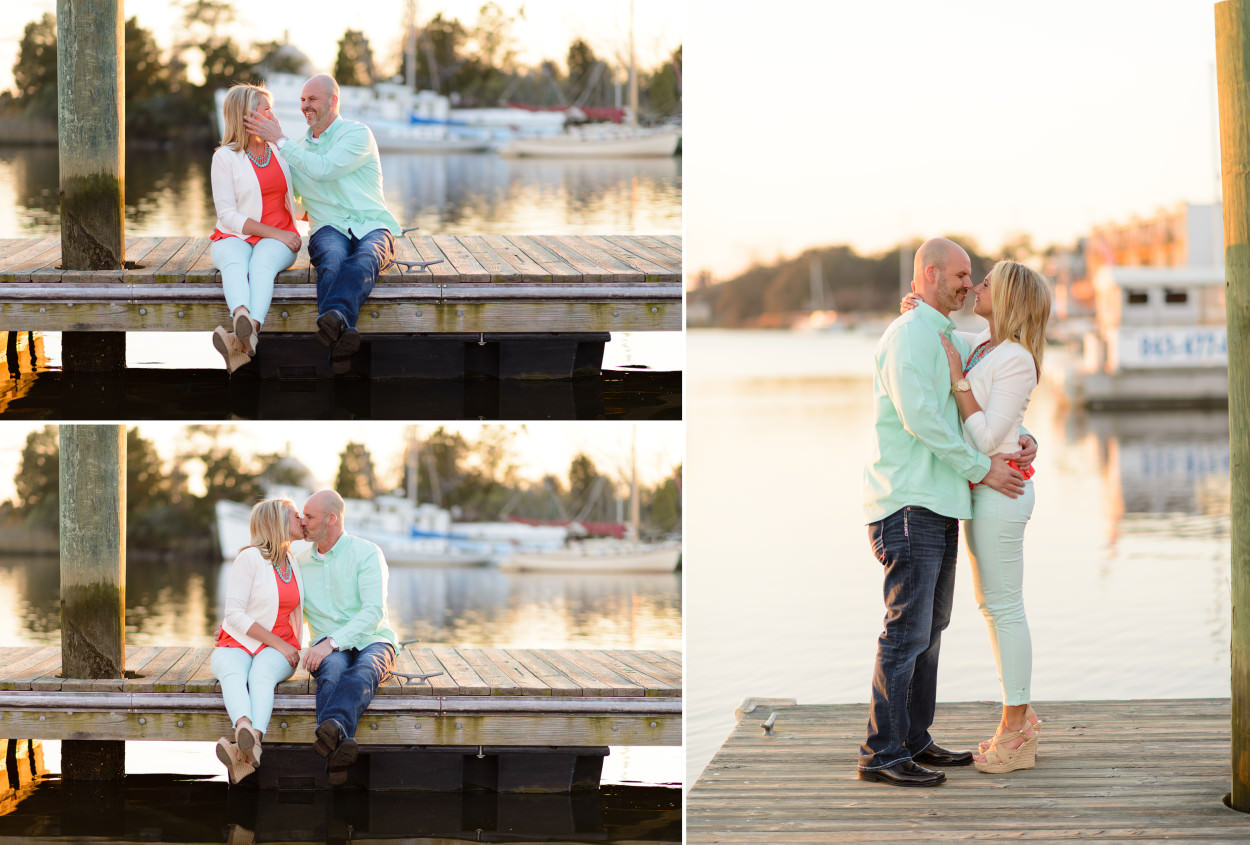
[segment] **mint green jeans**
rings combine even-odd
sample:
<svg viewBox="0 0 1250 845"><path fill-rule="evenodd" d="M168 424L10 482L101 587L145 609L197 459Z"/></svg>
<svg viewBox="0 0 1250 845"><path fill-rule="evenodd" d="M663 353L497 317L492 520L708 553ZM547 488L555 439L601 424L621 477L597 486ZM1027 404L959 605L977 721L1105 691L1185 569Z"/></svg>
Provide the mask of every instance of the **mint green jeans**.
<svg viewBox="0 0 1250 845"><path fill-rule="evenodd" d="M1001 687L1004 705L1022 705L1030 702L1032 658L1031 639L1023 601L1023 533L1034 506L1035 496L1032 481L1026 481L1024 493L1014 500L983 485L976 485L972 492L972 519L965 521L965 537L971 560L977 604L986 620Z"/></svg>

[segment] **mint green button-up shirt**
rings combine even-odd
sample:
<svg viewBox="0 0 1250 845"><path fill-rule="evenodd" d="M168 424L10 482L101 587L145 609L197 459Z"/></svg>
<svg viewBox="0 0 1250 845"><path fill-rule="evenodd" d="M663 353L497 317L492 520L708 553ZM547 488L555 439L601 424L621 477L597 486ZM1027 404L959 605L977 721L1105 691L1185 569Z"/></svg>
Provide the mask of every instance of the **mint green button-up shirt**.
<svg viewBox="0 0 1250 845"><path fill-rule="evenodd" d="M344 533L329 551L322 555L313 546L301 553L299 560L303 586L303 603L305 618L311 629L313 642L327 636L332 637L340 649L361 649L375 642L386 642L397 648L397 637L390 627L386 612L388 570L382 551L373 543Z"/></svg>
<svg viewBox="0 0 1250 845"><path fill-rule="evenodd" d="M954 333L952 321L927 304L920 304L889 324L875 352L874 395L875 421L875 449L864 475L864 512L868 523L876 522L906 506L921 506L944 516L962 519L971 517L971 500L968 482L979 482L989 470L990 459L970 446L963 438L957 405L951 392L949 367L938 334L946 333L966 359L968 345Z"/></svg>
<svg viewBox="0 0 1250 845"><path fill-rule="evenodd" d="M308 214L312 231L328 224L345 235L360 238L376 229L387 228L395 237L401 234L400 226L385 205L379 152L371 131L364 124L337 117L316 140L308 128L303 138L287 140L279 153L291 170L294 193Z"/></svg>

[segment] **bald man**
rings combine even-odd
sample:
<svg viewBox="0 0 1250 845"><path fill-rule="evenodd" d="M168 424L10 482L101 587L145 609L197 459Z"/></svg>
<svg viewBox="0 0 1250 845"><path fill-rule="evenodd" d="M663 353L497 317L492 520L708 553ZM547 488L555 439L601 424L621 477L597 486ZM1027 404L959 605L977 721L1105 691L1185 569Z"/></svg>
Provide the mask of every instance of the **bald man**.
<svg viewBox="0 0 1250 845"><path fill-rule="evenodd" d="M954 330L949 314L961 308L971 285L971 263L967 252L953 241L937 238L924 242L915 255L912 290L922 302L891 322L876 349L874 382L875 450L865 471L865 511L872 550L883 567L886 614L875 661L867 738L859 750L859 778L899 786L937 786L945 781L945 773L925 766L960 766L972 763L971 751L954 752L937 745L928 731L934 718L940 637L950 620L958 546L959 520L971 517L970 482L982 483L1014 498L1024 490L1023 475L1007 463L1012 458L1027 465L1037 447L1028 437L1028 453L986 457L965 442L939 335L948 336L966 358L969 350Z"/></svg>
<svg viewBox="0 0 1250 845"><path fill-rule="evenodd" d="M305 505L301 522L306 539L314 545L299 556L304 592L302 599L306 619L312 632L313 644L306 654L305 664L316 680L316 749L327 761L328 781L333 785L345 783L347 771L359 754L355 736L359 719L376 693L377 687L393 670L398 640L388 621L386 611L388 571L382 551L373 543L345 533L343 500L333 489L314 492Z"/></svg>
<svg viewBox="0 0 1250 845"><path fill-rule="evenodd" d="M394 239L402 230L385 205L379 152L372 132L364 124L342 118L339 113L339 87L333 78L322 73L307 80L301 92L301 109L308 127L302 138L287 139L278 122L256 111L244 119L248 130L277 146L280 155L291 171L294 193L303 206L312 225L307 250L317 273L317 339L329 349L334 373L348 372L351 358L361 345L356 321L380 273L394 258Z"/></svg>

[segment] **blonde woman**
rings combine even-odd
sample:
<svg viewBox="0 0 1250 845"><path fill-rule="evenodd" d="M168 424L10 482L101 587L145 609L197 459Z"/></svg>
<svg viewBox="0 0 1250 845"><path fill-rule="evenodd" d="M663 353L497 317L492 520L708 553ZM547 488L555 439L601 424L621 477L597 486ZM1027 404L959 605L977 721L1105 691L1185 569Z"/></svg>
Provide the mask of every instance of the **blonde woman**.
<svg viewBox="0 0 1250 845"><path fill-rule="evenodd" d="M260 765L262 740L272 714L275 686L292 675L299 664L301 644L306 640L302 609L302 578L290 547L293 540L303 539L300 515L290 499L268 499L253 506L250 519L251 544L242 549L229 569L224 602L224 616L211 659L211 669L220 682L225 706L235 728L235 742L223 737L217 742L216 755L228 767L231 783L236 783Z"/></svg>
<svg viewBox="0 0 1250 845"><path fill-rule="evenodd" d="M972 566L977 603L987 622L1003 696L1001 719L993 738L983 743L973 761L980 772L1001 773L1033 767L1039 738L1040 721L1030 706L1032 656L1031 641L1023 601L1023 534L1034 505L1033 466L1022 468L1026 479L1024 493L1013 499L979 483L972 489L972 518L965 523L965 535ZM975 298L974 312L987 320L990 327L970 342L972 350L965 362L949 339L941 337L950 367L951 383L967 442L985 454L1016 453L1025 410L1040 376L1050 304L1050 291L1041 275L1020 263L1000 260L973 290Z"/></svg>
<svg viewBox="0 0 1250 845"><path fill-rule="evenodd" d="M276 275L293 264L302 242L295 225L296 214L289 170L273 146L245 129L243 117L257 111L273 119L270 92L259 86L239 84L228 90L223 109L223 138L211 161L211 181L218 222L209 248L213 264L221 273L224 293L231 316L231 327L217 326L212 340L231 373L248 362L257 350L259 332L271 303Z"/></svg>

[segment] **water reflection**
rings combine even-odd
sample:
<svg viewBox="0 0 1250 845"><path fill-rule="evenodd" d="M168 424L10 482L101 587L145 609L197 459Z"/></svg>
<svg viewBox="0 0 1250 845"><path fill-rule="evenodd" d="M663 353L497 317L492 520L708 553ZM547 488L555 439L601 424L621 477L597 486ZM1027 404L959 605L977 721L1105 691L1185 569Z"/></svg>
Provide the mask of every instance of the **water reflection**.
<svg viewBox="0 0 1250 845"><path fill-rule="evenodd" d="M20 802L0 818L0 840L65 842L80 837L121 842L204 842L227 841L345 842L354 839L426 837L440 841L536 841L557 839L568 842L681 842L681 804L679 791L671 788L614 786L583 794L530 796L481 792L419 793L350 791L317 792L228 789L226 783L176 777L129 775L123 785L48 783L23 790Z"/></svg>
<svg viewBox="0 0 1250 845"><path fill-rule="evenodd" d="M507 160L492 154L453 154L385 153L382 160L387 202L403 225L420 227L422 234L673 234L681 232L681 159ZM126 236L208 236L216 222L209 175L211 151L175 150L127 151L125 203ZM0 147L0 237L59 234L58 152L55 147Z"/></svg>
<svg viewBox="0 0 1250 845"><path fill-rule="evenodd" d="M491 568L438 569L392 567L387 610L400 639L481 647L677 649L681 642L681 583L678 575L551 575L501 572ZM201 564L172 561L130 560L126 570L127 645L207 646L220 622L228 564ZM59 557L51 556L0 557L0 599L15 612L0 624L0 643L11 645L59 644Z"/></svg>

